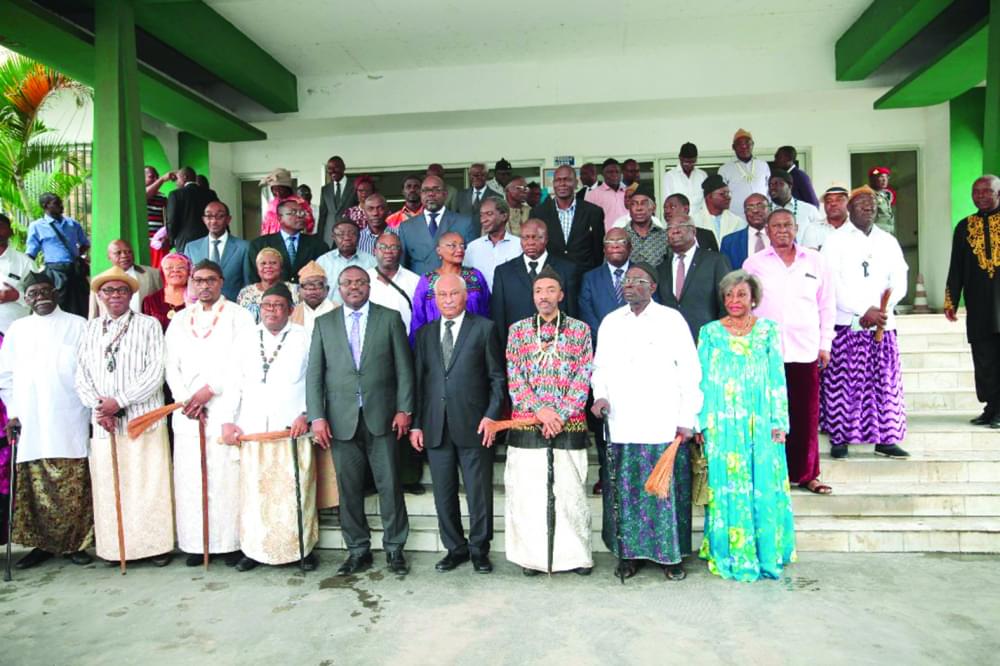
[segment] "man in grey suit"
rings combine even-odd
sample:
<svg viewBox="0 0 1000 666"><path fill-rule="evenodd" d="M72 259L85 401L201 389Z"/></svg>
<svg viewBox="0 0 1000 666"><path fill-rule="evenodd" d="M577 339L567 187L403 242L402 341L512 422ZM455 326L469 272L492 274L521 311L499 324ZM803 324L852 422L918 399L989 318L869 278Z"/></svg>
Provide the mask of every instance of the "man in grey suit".
<svg viewBox="0 0 1000 666"><path fill-rule="evenodd" d="M503 194L499 194L488 188L486 184L488 175L488 171L486 165L482 163L475 163L470 166L469 173L471 188L459 191L456 197L456 211L461 214L468 215L477 234L481 234L481 226L479 216L479 207L485 197L495 197L503 199Z"/></svg>
<svg viewBox="0 0 1000 666"><path fill-rule="evenodd" d="M231 216L228 206L219 200L206 205L203 217L203 221L208 230L208 235L188 243L185 247L183 254L191 260L193 265L197 265L201 260L209 259L220 265L223 271L224 284L222 291L226 299L235 302L240 291L250 280L247 258L248 242L232 235L229 231Z"/></svg>
<svg viewBox="0 0 1000 666"><path fill-rule="evenodd" d="M407 336L397 312L369 302L370 279L365 269L350 265L336 277L344 306L315 320L307 373L307 412L314 438L323 449L331 448L340 494L340 516L343 535L350 556L338 570L338 575L352 575L372 566L371 533L365 516L364 495L367 468L371 468L378 493L383 530L383 545L390 570L397 575L405 575L409 569L402 551L409 533L408 518L397 468L398 443L409 431L414 404L414 380L412 358Z"/></svg>
<svg viewBox="0 0 1000 666"><path fill-rule="evenodd" d="M416 409L409 441L416 451L426 450L433 481L433 490L441 540L449 552L435 566L439 572L449 571L472 558L474 572L489 573L494 569L488 555L493 529L492 449L493 437L484 433L487 423L500 418L505 395L505 363L498 330L492 321L465 311L467 296L465 282L457 275L444 275L435 284L435 298L441 317L418 329L415 343ZM459 502L459 466L464 480L470 521L469 539L465 539Z"/></svg>
<svg viewBox="0 0 1000 666"><path fill-rule="evenodd" d="M400 225L398 233L403 248L402 265L420 276L441 266L441 261L436 252L437 240L446 233L452 232L460 234L467 244L479 236L479 229L474 229L469 217L447 210L444 204L447 193L443 180L436 176L426 176L421 187L421 198L424 208L423 214L411 218Z"/></svg>
<svg viewBox="0 0 1000 666"><path fill-rule="evenodd" d="M326 162L326 172L329 180L321 189L320 209L316 227L316 231L322 241L328 245L332 244L332 237L333 227L347 209L357 204L357 200L353 180L345 176L346 165L340 156L333 156Z"/></svg>

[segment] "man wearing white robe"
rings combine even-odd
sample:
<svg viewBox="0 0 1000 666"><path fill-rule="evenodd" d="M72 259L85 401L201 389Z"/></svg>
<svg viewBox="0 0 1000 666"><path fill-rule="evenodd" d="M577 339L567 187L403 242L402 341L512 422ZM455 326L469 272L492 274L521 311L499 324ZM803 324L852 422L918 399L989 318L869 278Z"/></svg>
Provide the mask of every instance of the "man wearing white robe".
<svg viewBox="0 0 1000 666"><path fill-rule="evenodd" d="M13 538L17 543L34 549L17 563L18 568L28 568L59 554L66 554L74 564L87 564L92 560L85 550L93 542L93 513L88 466L89 411L81 402L74 389L77 348L86 328L86 319L58 309L52 278L46 274L27 271L23 284L25 299L33 314L10 323L0 353L0 396L4 401L10 421L8 428L20 427L16 452L17 476Z"/></svg>
<svg viewBox="0 0 1000 666"><path fill-rule="evenodd" d="M189 555L186 562L189 567L201 565L204 553L202 475L199 427L200 418L205 418L208 507L208 553L226 554L225 563L231 567L239 561L239 456L229 448L218 444L224 421L216 408L225 389L229 356L235 340L240 333L256 326L250 312L222 296L223 278L221 266L205 259L195 266L190 281L198 302L178 312L168 327L165 338L166 354L166 379L175 401L185 403L185 407L171 416L174 436L174 490L178 548Z"/></svg>
<svg viewBox="0 0 1000 666"><path fill-rule="evenodd" d="M757 193L767 196L770 173L770 168L767 162L753 156L754 141L750 132L741 128L734 135L732 147L736 158L718 168L717 174L725 180L731 192L731 208L739 217L744 211L744 201L750 194Z"/></svg>
<svg viewBox="0 0 1000 666"><path fill-rule="evenodd" d="M303 436L307 433L305 380L310 345L302 327L289 321L292 308L291 294L282 282L265 291L261 304L261 324L240 334L233 349L229 373L230 385L225 392L226 422L223 428L226 444L239 445L241 486L240 541L244 556L236 566L239 571L249 571L259 564L280 565L300 560L304 570L314 570L319 562L312 551L319 538L314 460L311 441ZM290 437L281 437L273 441L238 441L238 436L280 431L290 429Z"/></svg>
<svg viewBox="0 0 1000 666"><path fill-rule="evenodd" d="M94 503L96 550L98 556L109 561L119 561L118 525L112 454L112 436L116 438L117 462L126 560L150 558L155 565L164 566L170 562L174 545L174 529L170 453L166 428L161 421L153 424L136 439L128 438L125 427L128 421L163 406L164 340L161 324L154 318L129 310L130 297L139 287L138 282L118 267L114 266L91 279L91 287L106 308L105 314L89 321L79 351L75 386L82 403L92 409L93 437L91 441L90 470Z"/></svg>

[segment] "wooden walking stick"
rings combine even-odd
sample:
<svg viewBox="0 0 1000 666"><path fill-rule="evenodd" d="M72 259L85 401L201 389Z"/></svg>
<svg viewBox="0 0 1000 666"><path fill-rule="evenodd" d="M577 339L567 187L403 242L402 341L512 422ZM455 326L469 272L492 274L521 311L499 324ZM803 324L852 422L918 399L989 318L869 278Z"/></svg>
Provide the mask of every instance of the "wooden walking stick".
<svg viewBox="0 0 1000 666"><path fill-rule="evenodd" d="M199 436L201 471L202 491L202 517L203 523L202 527L203 537L203 564L206 571L208 570L210 561L209 546L209 510L208 487L207 453L206 440L206 430L205 421L207 417L204 410L198 419L199 427Z"/></svg>
<svg viewBox="0 0 1000 666"><path fill-rule="evenodd" d="M14 511L14 505L16 481L16 447L18 443L20 432L20 425L14 425L9 431L10 463L10 480L8 502L8 514L5 569L3 578L6 583L12 580L11 570L12 526Z"/></svg>
<svg viewBox="0 0 1000 666"><path fill-rule="evenodd" d="M299 565L301 570L305 573L304 552L304 524L302 506L300 477L299 462L298 437L291 437L291 446L294 469L295 493L298 534L298 542L300 558Z"/></svg>
<svg viewBox="0 0 1000 666"><path fill-rule="evenodd" d="M617 563L616 571L622 585L625 581L624 550L624 541L621 529L620 520L621 507L620 509L620 489L617 476L617 462L615 453L612 447L608 417L608 412L606 408L601 410L607 458L607 465L608 479L611 486L612 498L612 513L615 526L615 532L617 551L616 555Z"/></svg>
<svg viewBox="0 0 1000 666"><path fill-rule="evenodd" d="M891 288L887 288L882 294L880 302L880 310L882 314L886 314L889 300L892 292ZM874 336L875 343L881 343L883 339L884 333L884 328L881 325L877 326Z"/></svg>
<svg viewBox="0 0 1000 666"><path fill-rule="evenodd" d="M120 479L117 446L116 432L113 430L109 433L110 437L110 443L115 499L115 504L117 523L117 533L121 574L126 575L125 539L124 534L123 515L120 486ZM115 426L117 428L117 417Z"/></svg>

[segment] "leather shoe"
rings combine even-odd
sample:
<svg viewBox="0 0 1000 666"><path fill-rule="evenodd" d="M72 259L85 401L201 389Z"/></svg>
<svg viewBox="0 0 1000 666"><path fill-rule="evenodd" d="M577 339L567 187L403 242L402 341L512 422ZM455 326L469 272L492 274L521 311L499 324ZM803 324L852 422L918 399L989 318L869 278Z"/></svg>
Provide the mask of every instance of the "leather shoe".
<svg viewBox="0 0 1000 666"><path fill-rule="evenodd" d="M199 554L190 554L186 557L185 562L185 566L190 567L195 567L203 565L204 558L203 554L197 553ZM211 554L210 557L211 560Z"/></svg>
<svg viewBox="0 0 1000 666"><path fill-rule="evenodd" d="M989 427L992 429L1000 429L1000 413L999 415L994 416L989 423Z"/></svg>
<svg viewBox="0 0 1000 666"><path fill-rule="evenodd" d="M235 567L238 562L245 556L241 550L237 550L224 555L224 562L225 566L230 567Z"/></svg>
<svg viewBox="0 0 1000 666"><path fill-rule="evenodd" d="M893 458L907 458L911 455L900 447L894 444L888 445L876 445L874 453L877 455Z"/></svg>
<svg viewBox="0 0 1000 666"><path fill-rule="evenodd" d="M82 550L67 555L68 559L75 565L86 565L92 563L93 559L86 551Z"/></svg>
<svg viewBox="0 0 1000 666"><path fill-rule="evenodd" d="M170 564L173 558L173 552L155 556L149 558L150 562L155 566L161 568L166 566Z"/></svg>
<svg viewBox="0 0 1000 666"><path fill-rule="evenodd" d="M984 412L978 416L970 420L970 424L975 425L989 425L993 419L984 409Z"/></svg>
<svg viewBox="0 0 1000 666"><path fill-rule="evenodd" d="M302 561L301 567L303 571L314 571L317 569L319 561L317 556L314 551L304 557Z"/></svg>
<svg viewBox="0 0 1000 666"><path fill-rule="evenodd" d="M573 573L582 576L588 576L592 574L593 567L577 567L579 568L573 569Z"/></svg>
<svg viewBox="0 0 1000 666"><path fill-rule="evenodd" d="M412 483L408 484L403 484L402 489L405 493L415 495L422 495L426 493L426 488L422 484L418 483Z"/></svg>
<svg viewBox="0 0 1000 666"><path fill-rule="evenodd" d="M386 556L388 567L394 574L402 576L409 573L409 566L401 549L397 551L387 552Z"/></svg>
<svg viewBox="0 0 1000 666"><path fill-rule="evenodd" d="M831 457L835 459L842 459L848 457L848 446L845 444L833 444L831 447Z"/></svg>
<svg viewBox="0 0 1000 666"><path fill-rule="evenodd" d="M371 552L369 551L361 555L356 556L352 554L348 558L338 569L336 575L341 576L347 576L356 574L369 568L373 563L373 558Z"/></svg>
<svg viewBox="0 0 1000 666"><path fill-rule="evenodd" d="M27 569L38 565L52 558L53 554L47 551L38 548L34 548L25 556L16 562L14 566L18 569Z"/></svg>
<svg viewBox="0 0 1000 666"><path fill-rule="evenodd" d="M249 571L257 567L258 562L249 557L243 556L235 566L236 571L244 572Z"/></svg>
<svg viewBox="0 0 1000 666"><path fill-rule="evenodd" d="M472 555L471 558L473 568L476 573L488 574L493 572L493 566L488 554L482 554L480 555Z"/></svg>
<svg viewBox="0 0 1000 666"><path fill-rule="evenodd" d="M468 552L455 554L455 553L450 552L437 563L436 562L435 569L439 572L445 572L453 570L462 564L470 560L470 555Z"/></svg>
<svg viewBox="0 0 1000 666"><path fill-rule="evenodd" d="M527 577L534 577L539 575L543 572L537 570L526 568L522 568L522 574Z"/></svg>

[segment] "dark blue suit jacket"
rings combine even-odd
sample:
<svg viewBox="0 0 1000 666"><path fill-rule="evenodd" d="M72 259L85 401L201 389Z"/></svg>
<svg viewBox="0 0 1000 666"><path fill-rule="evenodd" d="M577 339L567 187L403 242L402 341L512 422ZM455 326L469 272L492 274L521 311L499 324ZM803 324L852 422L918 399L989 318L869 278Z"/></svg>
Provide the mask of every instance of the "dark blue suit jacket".
<svg viewBox="0 0 1000 666"><path fill-rule="evenodd" d="M580 319L587 323L591 330L593 344L596 349L598 328L606 315L624 305L624 300L618 301L615 294L612 275L606 262L599 266L586 272L582 278L578 303L578 308Z"/></svg>
<svg viewBox="0 0 1000 666"><path fill-rule="evenodd" d="M728 258L731 266L734 270L741 268L748 255L748 234L749 226L745 226L743 229L726 235L721 242L720 252Z"/></svg>
<svg viewBox="0 0 1000 666"><path fill-rule="evenodd" d="M225 245L221 259L220 265L223 271L224 283L222 293L229 300L235 302L240 291L250 280L247 263L248 242L230 233ZM209 235L198 239L190 241L185 245L183 254L189 258L195 265L205 259L209 258Z"/></svg>
<svg viewBox="0 0 1000 666"><path fill-rule="evenodd" d="M474 229L470 217L445 209L445 214L437 219L438 227L435 235L432 239L427 226L427 220L423 214L410 218L399 226L398 233L402 246L402 265L420 276L439 267L441 262L436 253L437 240L445 233L452 232L460 234L467 244L479 236L479 228Z"/></svg>

